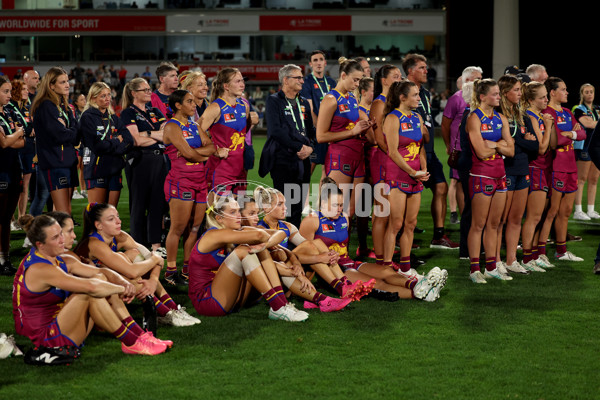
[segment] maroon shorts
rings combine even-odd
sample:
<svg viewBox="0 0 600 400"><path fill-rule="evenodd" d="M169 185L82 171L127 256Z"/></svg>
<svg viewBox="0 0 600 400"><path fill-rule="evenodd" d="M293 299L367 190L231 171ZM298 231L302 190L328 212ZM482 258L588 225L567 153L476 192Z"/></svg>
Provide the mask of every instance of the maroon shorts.
<svg viewBox="0 0 600 400"><path fill-rule="evenodd" d="M350 177L356 178L365 177L365 168L364 153L358 155L351 151L344 152L336 150L332 150L331 145L328 149L324 164L326 176L328 176L333 171L339 171Z"/></svg>
<svg viewBox="0 0 600 400"><path fill-rule="evenodd" d="M386 180L386 184L389 186L389 190L398 189L403 192L407 194L413 194L422 192L424 189L424 184L420 181L416 181L411 179L412 182L396 180Z"/></svg>
<svg viewBox="0 0 600 400"><path fill-rule="evenodd" d="M73 346L80 347L71 339L62 333L56 319L54 319L50 324L43 329L35 338L31 338L32 342L37 346L56 347L69 346Z"/></svg>
<svg viewBox="0 0 600 400"><path fill-rule="evenodd" d="M213 296L211 286L209 285L199 292L195 293L190 293L189 297L192 301L194 307L198 314L205 316L225 316L229 314L222 306Z"/></svg>
<svg viewBox="0 0 600 400"><path fill-rule="evenodd" d="M226 159L221 160L213 156L209 160L206 165L206 180L210 186L209 190L219 187L220 190L232 191L236 193L241 190L245 190L247 185L247 174L243 167L243 153L238 154L232 154Z"/></svg>
<svg viewBox="0 0 600 400"><path fill-rule="evenodd" d="M556 190L563 193L571 193L577 191L578 187L577 182L577 172L552 172L552 187Z"/></svg>
<svg viewBox="0 0 600 400"><path fill-rule="evenodd" d="M348 257L341 257L338 261L338 265L342 268L343 272L349 269L357 270L365 263L361 261L355 261Z"/></svg>
<svg viewBox="0 0 600 400"><path fill-rule="evenodd" d="M205 181L194 182L189 179L184 178L180 179L174 179L168 176L164 184L165 199L168 203L172 199L177 199L185 201L193 201L196 203L206 203L207 199L207 189Z"/></svg>
<svg viewBox="0 0 600 400"><path fill-rule="evenodd" d="M506 177L496 178L492 178L477 176L469 176L469 193L471 200L476 193L482 193L488 196L492 196L496 192L507 192Z"/></svg>
<svg viewBox="0 0 600 400"><path fill-rule="evenodd" d="M373 147L369 150L370 154L369 160L370 162L370 174L373 185L385 181L385 171L384 166L387 155L381 150L377 147Z"/></svg>
<svg viewBox="0 0 600 400"><path fill-rule="evenodd" d="M529 168L530 174L530 192L537 191L541 191L548 192L549 190L548 179L548 175L546 171L540 168L531 167Z"/></svg>

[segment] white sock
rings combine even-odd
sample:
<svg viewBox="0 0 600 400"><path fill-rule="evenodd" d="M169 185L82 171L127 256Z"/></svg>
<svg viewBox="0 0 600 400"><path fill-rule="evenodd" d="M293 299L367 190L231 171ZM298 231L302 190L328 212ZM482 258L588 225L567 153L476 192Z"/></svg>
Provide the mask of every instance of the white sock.
<svg viewBox="0 0 600 400"><path fill-rule="evenodd" d="M580 203L579 205L575 204L574 207L575 208L575 212L582 212L582 206Z"/></svg>
<svg viewBox="0 0 600 400"><path fill-rule="evenodd" d="M0 252L0 264L4 264L6 260L5 261L4 253L2 252Z"/></svg>
<svg viewBox="0 0 600 400"><path fill-rule="evenodd" d="M590 213L594 212L594 206L595 208L594 204L588 204L587 207L587 212Z"/></svg>

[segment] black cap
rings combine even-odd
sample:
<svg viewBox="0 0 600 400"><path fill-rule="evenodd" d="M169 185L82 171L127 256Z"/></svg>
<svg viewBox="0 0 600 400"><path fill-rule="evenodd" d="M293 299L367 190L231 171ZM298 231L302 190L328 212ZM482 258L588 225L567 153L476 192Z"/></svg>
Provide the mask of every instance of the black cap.
<svg viewBox="0 0 600 400"><path fill-rule="evenodd" d="M514 66L509 66L505 68L504 74L506 75L509 74L513 75L517 75L521 74L525 72L524 70L520 69L516 66L512 65Z"/></svg>

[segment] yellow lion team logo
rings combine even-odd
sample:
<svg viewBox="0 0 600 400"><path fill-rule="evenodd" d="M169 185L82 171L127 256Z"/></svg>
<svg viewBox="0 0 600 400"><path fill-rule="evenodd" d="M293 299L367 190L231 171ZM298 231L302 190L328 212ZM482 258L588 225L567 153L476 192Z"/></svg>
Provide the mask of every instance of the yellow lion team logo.
<svg viewBox="0 0 600 400"><path fill-rule="evenodd" d="M355 123L351 122L346 126L345 130L346 128L346 130L350 130L354 129L355 125Z"/></svg>
<svg viewBox="0 0 600 400"><path fill-rule="evenodd" d="M405 161L413 161L419 156L420 150L420 146L419 144L415 142L411 142L406 148L407 152L403 157Z"/></svg>
<svg viewBox="0 0 600 400"><path fill-rule="evenodd" d="M568 144L568 145L560 147L557 148L557 151L560 152L566 152L570 151L574 149L573 144Z"/></svg>
<svg viewBox="0 0 600 400"><path fill-rule="evenodd" d="M238 132L234 132L232 136L230 137L231 143L230 148L229 146L230 151L236 151L238 147L239 146L243 146L246 137Z"/></svg>
<svg viewBox="0 0 600 400"><path fill-rule="evenodd" d="M348 255L347 247L342 245L338 243L335 243L329 246L330 251L331 250L333 250L337 252L340 256L341 257Z"/></svg>

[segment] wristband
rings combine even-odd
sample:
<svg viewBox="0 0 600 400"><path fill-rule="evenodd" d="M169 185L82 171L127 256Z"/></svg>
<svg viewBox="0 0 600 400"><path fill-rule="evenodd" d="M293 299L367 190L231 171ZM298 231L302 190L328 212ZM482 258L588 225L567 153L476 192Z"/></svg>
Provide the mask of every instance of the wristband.
<svg viewBox="0 0 600 400"><path fill-rule="evenodd" d="M574 131L572 131L573 135L572 140L575 140L573 141L577 140L577 133Z"/></svg>

